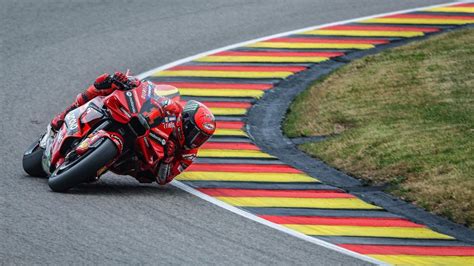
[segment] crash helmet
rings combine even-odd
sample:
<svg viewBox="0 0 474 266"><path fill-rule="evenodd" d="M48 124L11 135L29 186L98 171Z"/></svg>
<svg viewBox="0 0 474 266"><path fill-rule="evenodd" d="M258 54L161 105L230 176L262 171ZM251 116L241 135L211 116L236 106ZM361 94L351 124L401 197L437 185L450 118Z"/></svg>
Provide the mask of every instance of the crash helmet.
<svg viewBox="0 0 474 266"><path fill-rule="evenodd" d="M185 146L189 149L197 148L204 144L214 133L216 128L216 124L214 116L207 106L199 102L194 100L189 100L184 107L182 115L183 119L183 131L185 139Z"/></svg>

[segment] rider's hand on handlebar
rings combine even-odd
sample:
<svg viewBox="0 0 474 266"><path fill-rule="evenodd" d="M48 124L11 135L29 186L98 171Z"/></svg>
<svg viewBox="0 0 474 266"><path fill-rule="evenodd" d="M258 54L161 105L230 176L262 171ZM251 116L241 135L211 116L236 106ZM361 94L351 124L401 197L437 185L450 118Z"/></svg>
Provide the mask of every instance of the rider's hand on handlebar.
<svg viewBox="0 0 474 266"><path fill-rule="evenodd" d="M128 78L124 73L120 72L115 72L113 76L112 77L113 80L123 83L127 83L128 82Z"/></svg>
<svg viewBox="0 0 474 266"><path fill-rule="evenodd" d="M101 75L95 80L94 85L97 90L103 90L110 89L112 85L112 78L109 74L105 73Z"/></svg>
<svg viewBox="0 0 474 266"><path fill-rule="evenodd" d="M122 89L122 90L131 88L130 87L129 80L127 76L123 73L119 72L115 72L113 76L111 78L113 86L114 84L118 89Z"/></svg>

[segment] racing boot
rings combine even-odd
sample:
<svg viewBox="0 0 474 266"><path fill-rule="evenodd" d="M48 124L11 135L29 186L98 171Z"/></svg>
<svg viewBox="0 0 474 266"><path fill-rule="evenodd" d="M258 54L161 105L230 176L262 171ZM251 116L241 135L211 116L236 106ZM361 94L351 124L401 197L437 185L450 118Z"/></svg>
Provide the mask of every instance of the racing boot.
<svg viewBox="0 0 474 266"><path fill-rule="evenodd" d="M50 123L50 127L53 131L57 132L61 127L64 122L65 117L67 114L68 113L73 110L79 106L75 101L74 103L65 110L54 117L52 121Z"/></svg>

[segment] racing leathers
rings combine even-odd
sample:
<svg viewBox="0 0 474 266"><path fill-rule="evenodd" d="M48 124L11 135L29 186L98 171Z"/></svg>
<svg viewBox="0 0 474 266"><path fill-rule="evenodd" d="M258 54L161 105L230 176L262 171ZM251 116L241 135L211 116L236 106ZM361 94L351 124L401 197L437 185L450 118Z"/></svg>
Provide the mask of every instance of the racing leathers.
<svg viewBox="0 0 474 266"><path fill-rule="evenodd" d="M130 175L134 177L141 183L150 183L155 181L161 185L171 182L177 176L193 163L196 157L198 149L186 149L181 116L183 111L181 104L162 96L155 107L159 109L152 114L161 117L166 121L166 117L174 117L173 121L169 121L166 123L173 123L174 130L167 138L166 144L164 146L164 157L155 165L150 166L138 159L136 155L131 155L127 158L123 159L119 165L114 165L109 169L113 172L122 175ZM50 124L52 129L58 131L61 126L67 113L98 96L107 96L124 84L126 84L131 87L154 85L147 81L142 82L132 77L127 77L124 73L116 72L114 75L104 74L100 76L95 80L94 84L88 87L84 92L77 95L76 100L67 108L53 119Z"/></svg>

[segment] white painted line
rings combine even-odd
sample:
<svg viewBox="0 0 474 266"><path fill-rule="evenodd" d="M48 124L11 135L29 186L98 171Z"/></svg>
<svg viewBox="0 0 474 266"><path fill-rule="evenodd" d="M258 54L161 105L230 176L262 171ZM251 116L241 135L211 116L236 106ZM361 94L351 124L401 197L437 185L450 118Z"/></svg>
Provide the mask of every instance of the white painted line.
<svg viewBox="0 0 474 266"><path fill-rule="evenodd" d="M220 207L246 218L275 229L298 238L312 243L335 251L361 260L380 265L389 265L383 262L361 254L345 249L330 243L295 231L261 218L255 215L218 200L176 180L173 180L171 184L189 193ZM371 18L409 12L418 11L418 10L445 6L457 3L468 3L473 1L456 1L447 3L397 11L379 14L363 17L330 23L318 25L272 35L242 42L201 53L172 62L137 75L138 78L142 79L147 77L156 72L176 66L193 60L201 57L235 48L253 43L294 34L301 32L337 25L350 23Z"/></svg>
<svg viewBox="0 0 474 266"><path fill-rule="evenodd" d="M216 199L216 198L207 195L177 180L173 180L171 184L185 191L202 199L246 218L267 226L285 233L295 237L329 249L361 260L380 265L390 265L380 261L340 247L325 241L312 237L277 224L271 222L255 215Z"/></svg>

